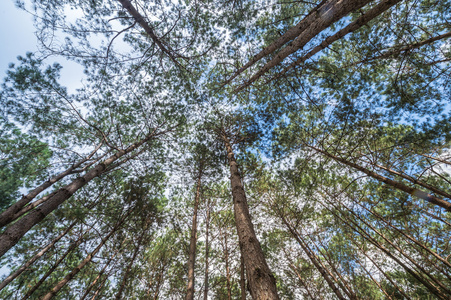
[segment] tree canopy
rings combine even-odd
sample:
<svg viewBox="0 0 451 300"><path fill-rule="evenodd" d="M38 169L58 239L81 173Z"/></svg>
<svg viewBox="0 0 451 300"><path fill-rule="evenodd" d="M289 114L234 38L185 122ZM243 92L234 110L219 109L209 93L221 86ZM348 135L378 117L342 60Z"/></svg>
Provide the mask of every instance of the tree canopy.
<svg viewBox="0 0 451 300"><path fill-rule="evenodd" d="M0 260L7 273L1 276L0 298L5 299L441 299L451 298L451 9L449 0L333 0L309 1L253 0L152 1L132 0L26 0L15 5L33 15L39 51L22 54L11 64L0 88ZM64 61L78 63L84 70L77 91L71 91L60 82Z"/></svg>

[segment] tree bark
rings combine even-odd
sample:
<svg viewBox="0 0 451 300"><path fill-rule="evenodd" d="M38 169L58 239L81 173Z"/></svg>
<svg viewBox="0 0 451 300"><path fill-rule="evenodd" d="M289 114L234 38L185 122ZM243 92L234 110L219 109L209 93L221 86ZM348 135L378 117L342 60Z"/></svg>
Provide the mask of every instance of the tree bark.
<svg viewBox="0 0 451 300"><path fill-rule="evenodd" d="M426 287L431 293L435 295L440 299L446 299L439 289L426 279L421 276L404 263L389 250L382 245L376 240L364 229L354 221L349 219L347 221L343 218L339 216L331 209L319 202L321 204L335 216L341 220L351 228L383 252L389 257L393 259L397 263L407 272L412 275L412 276ZM353 227L350 222L355 225Z"/></svg>
<svg viewBox="0 0 451 300"><path fill-rule="evenodd" d="M131 269L132 268L140 249L143 239L145 235L145 229L139 238L138 243L135 247L131 260L127 267L122 281L118 292L116 295L116 300L118 300L122 299L122 294L125 288Z"/></svg>
<svg viewBox="0 0 451 300"><path fill-rule="evenodd" d="M59 207L64 201L71 197L74 193L93 179L101 175L107 168L111 164L121 157L133 151L148 141L155 136L154 132L142 140L130 146L124 150L120 150L116 153L97 165L83 176L74 180L69 184L58 190L53 196L40 206L33 210L29 214L22 218L20 222L17 222L8 227L0 236L0 257L2 256L12 247L34 226L42 220L49 214Z"/></svg>
<svg viewBox="0 0 451 300"><path fill-rule="evenodd" d="M118 0L121 4L129 13L134 19L145 31L150 38L155 42L162 52L166 54L176 65L180 65L179 64L176 59L176 57L182 57L177 54L170 48L165 46L157 36L153 30L146 21L145 21L143 17L136 9L129 0Z"/></svg>
<svg viewBox="0 0 451 300"><path fill-rule="evenodd" d="M86 290L82 297L81 296L80 300L84 300L88 295L92 289L102 276L105 272L108 267L113 260L115 256L116 256L120 249L120 247L117 249L116 249L109 259L103 267L99 273Z"/></svg>
<svg viewBox="0 0 451 300"><path fill-rule="evenodd" d="M339 289L334 282L330 277L326 268L321 264L317 258L308 247L295 230L288 222L281 212L277 209L279 212L279 216L281 217L282 221L295 239L309 258L316 268L320 273L337 297L341 300L346 300L342 294Z"/></svg>
<svg viewBox="0 0 451 300"><path fill-rule="evenodd" d="M249 212L246 196L241 182L241 178L237 163L234 156L232 146L225 132L222 137L227 153L228 160L230 167L231 178L230 176L234 208L235 219L239 238L239 242L242 248L249 285L252 298L260 300L279 299L276 287L276 281L269 268L264 257L260 244L256 236Z"/></svg>
<svg viewBox="0 0 451 300"><path fill-rule="evenodd" d="M189 249L188 268L188 274L187 293L185 299L188 300L193 300L194 298L195 267L196 254L197 242L197 214L199 203L200 196L201 184L202 171L200 171L198 176L196 188L196 193L194 201L194 206L191 232Z"/></svg>
<svg viewBox="0 0 451 300"><path fill-rule="evenodd" d="M272 53L281 47L288 42L294 39L306 29L314 20L318 11L324 7L324 6L336 4L337 0L323 0L313 9L309 13L306 17L297 24L288 30L280 37L251 58L247 63L243 66L228 79L221 84L220 88L221 88L229 83L235 78L246 70L261 59L266 56Z"/></svg>

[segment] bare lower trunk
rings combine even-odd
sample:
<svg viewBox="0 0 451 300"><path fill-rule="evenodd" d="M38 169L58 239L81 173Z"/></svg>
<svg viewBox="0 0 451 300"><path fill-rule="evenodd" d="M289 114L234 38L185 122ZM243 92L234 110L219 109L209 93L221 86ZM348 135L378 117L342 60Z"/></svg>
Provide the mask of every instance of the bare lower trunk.
<svg viewBox="0 0 451 300"><path fill-rule="evenodd" d="M194 300L194 289L195 273L194 275L195 267L197 236L197 214L200 196L201 182L201 177L202 175L200 171L198 178L194 203L193 217L191 233L189 250L188 269L188 276L187 293L185 299L188 300Z"/></svg>
<svg viewBox="0 0 451 300"><path fill-rule="evenodd" d="M260 300L279 299L277 292L275 279L268 266L265 259L259 242L256 236L249 212L246 196L241 182L241 178L230 141L226 134L222 134L222 139L226 148L230 167L231 177L231 185L234 207L235 219L239 238L239 242L242 248L249 285L252 298Z"/></svg>

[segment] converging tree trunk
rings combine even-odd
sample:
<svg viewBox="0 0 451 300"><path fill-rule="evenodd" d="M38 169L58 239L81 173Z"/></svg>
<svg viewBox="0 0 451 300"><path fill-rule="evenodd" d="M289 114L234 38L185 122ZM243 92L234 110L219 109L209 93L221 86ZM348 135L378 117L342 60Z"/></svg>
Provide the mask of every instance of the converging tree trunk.
<svg viewBox="0 0 451 300"><path fill-rule="evenodd" d="M234 208L235 220L240 244L243 250L243 254L251 295L253 299L264 300L268 300L279 299L276 287L276 281L268 266L263 254L261 247L256 235L251 219L244 189L242 185L241 177L231 144L228 136L223 131L222 140L226 148L228 160L230 168L230 177Z"/></svg>
<svg viewBox="0 0 451 300"><path fill-rule="evenodd" d="M189 250L188 269L188 276L187 293L185 299L188 300L194 300L194 286L195 276L194 272L195 270L195 266L197 238L197 213L198 209L201 190L201 181L202 171L199 171L196 187L196 192L194 202L192 225L190 240Z"/></svg>

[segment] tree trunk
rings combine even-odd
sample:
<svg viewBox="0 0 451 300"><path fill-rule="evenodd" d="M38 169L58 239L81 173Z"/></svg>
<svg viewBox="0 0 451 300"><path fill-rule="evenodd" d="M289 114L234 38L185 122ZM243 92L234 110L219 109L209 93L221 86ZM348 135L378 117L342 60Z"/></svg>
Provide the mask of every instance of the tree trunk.
<svg viewBox="0 0 451 300"><path fill-rule="evenodd" d="M82 297L81 296L80 300L84 300L88 295L92 289L100 279L105 272L108 267L113 260L115 256L116 256L120 249L120 247L117 249L116 249L107 262L96 277L89 286L86 290Z"/></svg>
<svg viewBox="0 0 451 300"><path fill-rule="evenodd" d="M17 222L8 227L0 236L0 257L2 256L12 247L34 226L42 220L49 214L59 207L63 202L69 198L79 189L85 185L94 178L100 176L107 168L111 164L121 157L133 151L156 135L152 133L142 140L130 146L124 150L120 150L116 153L86 173L85 175L74 180L69 184L58 190L53 196L40 206L33 210L29 214L22 218L20 222Z"/></svg>
<svg viewBox="0 0 451 300"><path fill-rule="evenodd" d="M402 1L403 0L385 0L375 6L366 12L353 22L333 35L328 37L320 44L311 50L305 55L301 57L284 69L271 79L272 80L279 78L289 70L296 66L300 65L307 60L336 41L366 25L367 23L381 14L387 10L394 5Z"/></svg>
<svg viewBox="0 0 451 300"><path fill-rule="evenodd" d="M436 197L418 189L407 186L400 182L395 181L378 174L354 163L346 160L342 158L338 157L318 148L311 146L307 146L310 148L318 152L323 154L328 157L333 159L338 162L342 163L358 170L377 180L378 180L395 188L425 200L433 204L441 207L447 209L445 210L451 211L451 203L442 199Z"/></svg>
<svg viewBox="0 0 451 300"><path fill-rule="evenodd" d="M441 291L426 279L418 273L414 271L408 266L404 263L388 249L386 248L371 236L370 237L369 233L354 221L349 219L347 221L343 218L339 216L331 209L324 205L324 207L328 210L335 216L341 220L360 235L382 251L389 257L393 259L397 263L407 272L412 275L412 276L426 287L427 287L430 292L435 295L440 299L445 299ZM351 225L350 222L354 224L354 226Z"/></svg>
<svg viewBox="0 0 451 300"><path fill-rule="evenodd" d="M302 48L312 39L334 23L350 13L359 9L370 2L370 0L344 0L340 1L330 1L328 5L322 6L316 13L311 15L313 19L308 22L307 28L300 33L298 37L283 49L261 68L248 80L242 85L235 89L234 94L242 90L261 77L265 73L282 62L288 56Z"/></svg>
<svg viewBox="0 0 451 300"><path fill-rule="evenodd" d="M61 173L48 180L25 195L18 201L9 207L4 211L0 215L0 228L8 224L14 220L14 216L26 205L34 199L37 195L43 191L68 175L72 174L74 170L82 164L91 158L99 149L102 144L101 143L86 157L76 163Z"/></svg>
<svg viewBox="0 0 451 300"><path fill-rule="evenodd" d="M209 199L207 205L206 226L206 232L205 253L205 268L204 289L204 300L208 300L208 296L209 286L208 282L209 278L209 235L210 215L210 201Z"/></svg>
<svg viewBox="0 0 451 300"><path fill-rule="evenodd" d="M329 286L335 294L340 300L346 300L342 294L339 289L335 284L333 280L329 277L328 271L319 261L317 257L312 252L305 243L300 237L293 227L291 226L283 215L283 213L278 210L280 216L282 221L295 239L309 258L314 265L317 270L318 270Z"/></svg>
<svg viewBox="0 0 451 300"><path fill-rule="evenodd" d="M222 138L227 152L228 160L230 166L231 178L230 176L234 208L235 219L239 238L239 242L242 248L249 285L252 298L260 300L279 299L276 288L276 281L269 268L264 257L260 244L256 236L249 212L246 196L241 182L241 178L230 141L226 134L222 134Z"/></svg>
<svg viewBox="0 0 451 300"><path fill-rule="evenodd" d="M118 292L116 296L116 299L118 300L122 299L122 294L125 288L131 269L132 268L138 254L144 237L146 233L144 229L143 232L139 238L138 243L135 247L131 260L127 267L122 281Z"/></svg>
<svg viewBox="0 0 451 300"><path fill-rule="evenodd" d="M191 233L189 249L188 270L188 276L187 293L185 299L188 300L194 300L194 290L195 276L194 272L195 270L195 266L197 239L197 213L199 204L201 185L201 179L202 173L200 170L197 182L196 189L196 193L194 202L194 206Z"/></svg>

